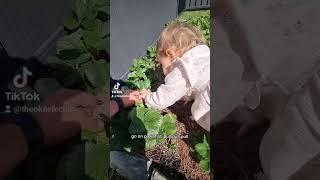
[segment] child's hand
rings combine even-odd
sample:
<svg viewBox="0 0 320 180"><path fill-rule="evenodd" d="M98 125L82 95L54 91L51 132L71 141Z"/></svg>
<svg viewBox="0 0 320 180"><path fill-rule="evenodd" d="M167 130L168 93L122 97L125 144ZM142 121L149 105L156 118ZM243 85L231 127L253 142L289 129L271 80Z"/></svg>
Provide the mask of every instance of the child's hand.
<svg viewBox="0 0 320 180"><path fill-rule="evenodd" d="M140 97L141 99L145 99L145 98L147 95L148 94L152 91L149 89L144 89L140 91Z"/></svg>

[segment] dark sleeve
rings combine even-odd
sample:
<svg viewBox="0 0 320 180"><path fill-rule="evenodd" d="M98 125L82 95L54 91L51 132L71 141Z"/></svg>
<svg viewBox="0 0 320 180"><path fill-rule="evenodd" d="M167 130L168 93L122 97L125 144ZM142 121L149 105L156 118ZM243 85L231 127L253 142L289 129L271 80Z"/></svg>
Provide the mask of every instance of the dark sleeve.
<svg viewBox="0 0 320 180"><path fill-rule="evenodd" d="M17 71L19 67L23 66L23 65L26 61L22 59L16 58L12 58L3 54L1 55L0 56L0 86L2 87L6 87L7 85L13 77Z"/></svg>
<svg viewBox="0 0 320 180"><path fill-rule="evenodd" d="M35 82L38 77L47 75L49 71L49 69L35 58L25 59L6 56L0 56L0 86L3 87L7 87L8 83L10 83L14 77L17 72L23 68L21 67L27 67L29 71L33 72L32 73L32 76L28 77L28 86L33 87L34 82Z"/></svg>

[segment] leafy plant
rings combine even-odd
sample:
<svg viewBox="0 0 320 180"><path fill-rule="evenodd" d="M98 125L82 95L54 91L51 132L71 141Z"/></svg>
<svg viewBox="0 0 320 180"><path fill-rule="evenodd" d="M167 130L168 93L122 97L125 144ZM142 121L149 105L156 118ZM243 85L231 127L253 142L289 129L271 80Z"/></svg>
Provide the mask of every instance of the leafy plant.
<svg viewBox="0 0 320 180"><path fill-rule="evenodd" d="M64 22L66 35L59 39L57 43L57 54L48 58L47 62L54 70L52 76L57 79L64 87L72 88L83 89L92 93L102 93L109 79L109 44L110 35L109 32L109 8L110 4L109 0L76 0L73 8L72 15L66 19L65 24Z"/></svg>
<svg viewBox="0 0 320 180"><path fill-rule="evenodd" d="M196 18L192 18L186 21L189 23L194 26L198 27L198 28L203 31L202 32L204 36L205 40L206 38L206 42L210 47L210 19L209 15L204 15Z"/></svg>
<svg viewBox="0 0 320 180"><path fill-rule="evenodd" d="M210 48L210 11L202 11L188 12L189 11L185 12L179 17L179 20L185 21L190 24L199 28L202 32L206 41L207 44Z"/></svg>
<svg viewBox="0 0 320 180"><path fill-rule="evenodd" d="M56 46L57 50L55 55L48 58L47 63L52 68L51 77L57 80L62 87L68 88L81 89L94 94L105 94L105 89L109 79L109 65L110 61L109 54L109 41L110 37L109 28L109 12L110 0L76 0L72 12L71 16L67 17L64 23L65 35L59 39ZM83 131L80 142L70 145L68 153L63 155L63 158L59 162L57 172L57 179L66 180L76 180L81 179L94 180L107 180L107 175L106 171L109 167L108 153L110 150L109 140L104 131L96 133ZM43 81L42 84L48 84Z"/></svg>
<svg viewBox="0 0 320 180"><path fill-rule="evenodd" d="M124 150L129 152L134 151L139 152L144 149L148 150L154 148L158 144L168 142L167 145L170 146L174 145L173 142L166 141L166 139L171 137L175 137L177 131L176 128L176 116L170 113L165 115L163 115L158 111L140 104L132 109L127 113L124 112L113 119L111 126L112 141L111 142L111 148L115 150Z"/></svg>
<svg viewBox="0 0 320 180"><path fill-rule="evenodd" d="M144 136L145 144L145 148L147 149L151 149L157 144L165 142L165 138L169 136L172 136L176 134L176 126L175 124L176 120L176 116L173 114L167 114L164 116L158 111L151 108L147 108L143 106L138 106L129 112L129 117L131 121L131 123L128 129L129 129L129 133L132 135L140 135Z"/></svg>
<svg viewBox="0 0 320 180"><path fill-rule="evenodd" d="M175 135L176 131L175 120L176 122L176 116L173 114L167 114L164 116L158 111L151 108L147 108L142 103L134 108L130 111L128 116L131 121L128 127L128 135L132 135L143 136L143 141L141 146L146 149L152 149L156 145L165 142L165 137L171 135ZM155 87L156 83L160 82L163 74L157 69L156 64L156 48L152 46L148 48L146 55L143 57L135 59L133 63L129 68L130 72L128 76L128 84L130 88L135 89L151 89ZM141 139L139 139L140 143L136 141L132 143L132 146L140 146L141 142ZM133 147L134 149L138 149L138 147Z"/></svg>
<svg viewBox="0 0 320 180"><path fill-rule="evenodd" d="M152 85L151 84L153 80L153 82L160 79L155 79L155 77L150 75L155 73L156 71L156 61L155 63L156 55L156 51L155 47L152 47L148 48L146 56L139 58L135 59L129 69L130 70L130 74L128 76L128 84L129 82L131 88L140 89L150 89Z"/></svg>
<svg viewBox="0 0 320 180"><path fill-rule="evenodd" d="M197 153L200 160L200 168L204 171L209 171L210 167L210 147L208 143L207 142L206 136L204 134L203 141L204 142L196 144L195 149Z"/></svg>

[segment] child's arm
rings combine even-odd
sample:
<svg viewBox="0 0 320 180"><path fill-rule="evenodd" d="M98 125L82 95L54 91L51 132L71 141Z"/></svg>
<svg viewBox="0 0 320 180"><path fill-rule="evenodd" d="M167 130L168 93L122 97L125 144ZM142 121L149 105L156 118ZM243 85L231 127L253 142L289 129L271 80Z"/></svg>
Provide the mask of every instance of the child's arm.
<svg viewBox="0 0 320 180"><path fill-rule="evenodd" d="M173 71L168 74L165 79L165 84L160 85L156 92L146 93L145 97L144 98L147 105L152 107L153 108L160 110L164 109L172 105L177 101L187 94L188 89L186 80L183 76L179 68L174 68Z"/></svg>

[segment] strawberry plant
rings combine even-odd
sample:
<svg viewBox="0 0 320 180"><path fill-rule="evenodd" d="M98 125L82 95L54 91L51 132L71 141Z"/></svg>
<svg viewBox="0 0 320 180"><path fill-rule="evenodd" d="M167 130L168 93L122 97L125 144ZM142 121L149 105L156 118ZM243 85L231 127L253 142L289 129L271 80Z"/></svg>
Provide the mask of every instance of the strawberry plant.
<svg viewBox="0 0 320 180"><path fill-rule="evenodd" d="M200 160L200 166L201 170L205 171L209 171L210 167L210 147L208 143L205 135L204 135L202 143L200 143L196 144L195 149L198 155L198 157Z"/></svg>
<svg viewBox="0 0 320 180"><path fill-rule="evenodd" d="M105 96L106 86L109 80L109 40L110 36L109 31L109 12L110 0L76 0L72 10L72 14L66 18L64 25L65 35L59 39L56 46L57 50L55 55L48 57L47 62L52 69L50 77L57 80L62 87L67 88L80 89L96 95L101 95ZM109 165L108 159L109 145L109 141L105 131L96 133L92 132L84 131L81 134L81 141L68 146L69 152L62 157L58 164L57 175L57 179L66 180L90 179L101 180L106 180L107 176L106 171Z"/></svg>
<svg viewBox="0 0 320 180"><path fill-rule="evenodd" d="M127 128L120 128L115 124L112 129L117 129L113 132L116 137L121 138L117 135L120 129L122 129L123 135L132 137L139 136L144 137L128 142L126 139L123 146L134 146L133 149L139 149L140 146L146 149L150 149L154 148L157 144L162 143L166 141L167 136L172 136L176 134L176 125L175 127L176 116L173 114L167 114L163 116L160 111L145 107L142 103L133 108L129 113L128 118L130 122L127 126ZM163 75L161 71L156 67L156 48L152 46L148 48L146 55L140 58L135 59L133 63L129 68L130 72L128 76L127 85L132 89L150 89L155 90L157 83L161 82L161 79L163 79ZM119 146L118 142L114 147L118 147ZM128 149L132 150L132 147Z"/></svg>
<svg viewBox="0 0 320 180"><path fill-rule="evenodd" d="M105 0L76 0L73 8L72 15L65 20L65 31L66 35L59 39L57 43L57 54L48 58L47 63L54 69L52 76L57 79L61 83L63 87L82 89L95 94L103 92L109 79L109 53L109 39L110 37L108 23L110 2Z"/></svg>
<svg viewBox="0 0 320 180"><path fill-rule="evenodd" d="M132 109L127 113L125 112L113 118L111 125L111 130L112 138L111 145L112 149L117 150L125 150L131 152L140 152L144 149L149 150L153 149L157 144L166 143L169 147L175 142L166 140L175 136L177 131L175 123L176 123L176 117L174 114L170 113L163 115L158 111L151 108L145 107L142 103Z"/></svg>
<svg viewBox="0 0 320 180"><path fill-rule="evenodd" d="M160 70L156 66L156 48L154 47L149 47L147 51L146 55L143 57L135 59L129 69L130 70L130 74L128 76L128 83L130 88L137 89L149 89L155 87L155 83L159 82L163 77L163 75Z"/></svg>
<svg viewBox="0 0 320 180"><path fill-rule="evenodd" d="M145 142L145 149L151 149L157 144L165 142L165 138L176 135L176 128L175 124L176 120L176 116L170 113L163 116L160 112L151 108L147 108L143 106L137 106L133 110L129 112L129 116L131 123L128 129L131 135L142 135L147 138L144 138Z"/></svg>
<svg viewBox="0 0 320 180"><path fill-rule="evenodd" d="M202 32L206 41L207 44L210 48L210 11L197 11L193 12L185 11L187 12L183 12L181 16L180 15L179 20L184 21L185 21L190 24L199 28Z"/></svg>

